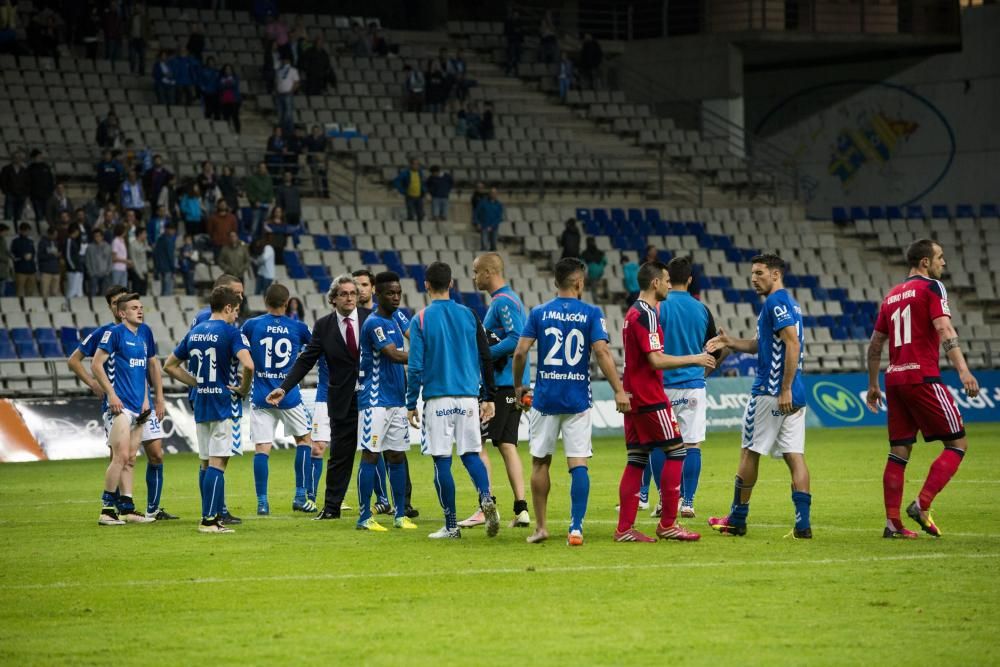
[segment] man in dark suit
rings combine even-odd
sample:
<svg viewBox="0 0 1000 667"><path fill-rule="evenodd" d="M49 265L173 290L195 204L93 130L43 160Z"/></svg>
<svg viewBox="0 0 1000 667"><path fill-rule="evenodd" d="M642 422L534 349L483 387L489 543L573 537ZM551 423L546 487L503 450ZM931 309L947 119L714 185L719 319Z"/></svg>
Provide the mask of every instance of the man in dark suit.
<svg viewBox="0 0 1000 667"><path fill-rule="evenodd" d="M341 505L351 478L357 444L357 430L358 410L355 391L359 370L359 337L361 326L370 313L370 309L357 307L359 288L351 274L343 274L334 280L328 292L328 300L334 308L334 312L317 320L313 328L311 340L303 350L281 386L268 395L267 401L276 406L288 392L301 381L323 355L327 361L329 372L328 408L331 427L331 446L327 466L324 508L315 520L339 519L341 514Z"/></svg>

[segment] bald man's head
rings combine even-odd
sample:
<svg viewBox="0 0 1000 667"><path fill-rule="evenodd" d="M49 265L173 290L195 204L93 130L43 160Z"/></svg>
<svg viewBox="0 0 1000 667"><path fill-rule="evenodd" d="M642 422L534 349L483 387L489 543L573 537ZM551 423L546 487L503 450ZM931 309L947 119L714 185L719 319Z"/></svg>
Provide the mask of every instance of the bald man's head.
<svg viewBox="0 0 1000 667"><path fill-rule="evenodd" d="M477 289L482 290L493 291L504 284L504 263L502 258L498 253L490 252L481 255L474 260L473 269L473 278Z"/></svg>

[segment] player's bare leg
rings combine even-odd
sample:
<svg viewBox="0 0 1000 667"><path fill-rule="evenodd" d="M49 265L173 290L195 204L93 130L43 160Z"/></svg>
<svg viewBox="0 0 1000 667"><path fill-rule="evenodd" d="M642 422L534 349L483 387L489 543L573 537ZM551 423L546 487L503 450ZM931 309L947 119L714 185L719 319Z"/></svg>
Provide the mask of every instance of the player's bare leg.
<svg viewBox="0 0 1000 667"><path fill-rule="evenodd" d="M941 532L934 522L930 515L930 510L933 500L947 484L956 472L968 448L967 440L964 436L957 439L944 442L944 449L932 464L917 499L910 504L907 509L908 516L920 525L924 532L936 537L941 537Z"/></svg>
<svg viewBox="0 0 1000 667"><path fill-rule="evenodd" d="M551 485L550 475L551 455L543 458L533 457L532 462L531 488L532 492L532 502L535 514L536 529L532 535L526 538L527 543L540 543L549 537L546 521L547 499Z"/></svg>
<svg viewBox="0 0 1000 667"><path fill-rule="evenodd" d="M108 439L111 458L105 472L104 493L102 499L103 506L99 520L99 525L122 525L126 522L119 517L115 500L124 489L121 487L123 472L128 462L130 445L127 419L119 415L114 418Z"/></svg>
<svg viewBox="0 0 1000 667"><path fill-rule="evenodd" d="M516 445L511 443L501 443L498 448L504 461L508 479L515 499L515 516L510 527L527 527L531 522L526 510L527 506L525 502L525 487L522 462L518 454ZM520 507L525 508L519 512Z"/></svg>

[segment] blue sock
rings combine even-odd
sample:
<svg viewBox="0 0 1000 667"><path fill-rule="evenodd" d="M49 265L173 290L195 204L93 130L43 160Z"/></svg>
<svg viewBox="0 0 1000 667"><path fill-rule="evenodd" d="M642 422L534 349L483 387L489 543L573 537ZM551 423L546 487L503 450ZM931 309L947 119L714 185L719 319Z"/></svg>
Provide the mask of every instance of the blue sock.
<svg viewBox="0 0 1000 667"><path fill-rule="evenodd" d="M811 494L806 492L792 490L792 498L795 508L795 528L800 531L811 527L810 520Z"/></svg>
<svg viewBox="0 0 1000 667"><path fill-rule="evenodd" d="M305 502L306 494L306 481L311 468L309 461L311 450L310 445L297 445L295 457L295 493L294 500L299 503Z"/></svg>
<svg viewBox="0 0 1000 667"><path fill-rule="evenodd" d="M359 465L357 486L359 497L359 513L358 524L362 523L372 517L370 505L371 498L374 491L377 464L366 462L363 457Z"/></svg>
<svg viewBox="0 0 1000 667"><path fill-rule="evenodd" d="M660 447L655 447L650 451L649 467L651 471L653 480L659 495L661 491L660 487L661 483L662 470L666 460L666 453ZM662 503L662 494L661 501Z"/></svg>
<svg viewBox="0 0 1000 667"><path fill-rule="evenodd" d="M262 453L256 453L253 462L253 468L256 494L258 502L266 502L268 493L269 455Z"/></svg>
<svg viewBox="0 0 1000 667"><path fill-rule="evenodd" d="M749 511L749 502L745 503L741 503L741 491L745 486L742 479L736 475L734 485L734 497L729 516L729 524L737 526L745 526L746 524Z"/></svg>
<svg viewBox="0 0 1000 667"><path fill-rule="evenodd" d="M457 529L457 523L455 501L455 484L451 469L451 456L444 457L434 457L435 477L435 486L441 506L443 510L446 527L450 530ZM478 458L478 454L473 455Z"/></svg>
<svg viewBox="0 0 1000 667"><path fill-rule="evenodd" d="M406 464L402 462L388 464L388 473L389 483L392 494L392 498L395 511L395 518L399 519L405 516L406 502L405 498L406 486Z"/></svg>
<svg viewBox="0 0 1000 667"><path fill-rule="evenodd" d="M647 464L643 470L643 473L639 493L640 502L648 502L650 481L652 476L652 470L651 463L647 462Z"/></svg>
<svg viewBox="0 0 1000 667"><path fill-rule="evenodd" d="M117 509L117 494L114 492L104 491L101 498L103 507L112 507Z"/></svg>
<svg viewBox="0 0 1000 667"><path fill-rule="evenodd" d="M489 480L487 471L478 453L466 453L461 456L462 462L466 468L479 494L481 500L490 496Z"/></svg>
<svg viewBox="0 0 1000 667"><path fill-rule="evenodd" d="M122 512L131 512L135 510L135 506L132 497L121 494L119 494L119 507Z"/></svg>
<svg viewBox="0 0 1000 667"><path fill-rule="evenodd" d="M376 465L376 474L374 492L379 503L389 504L388 474L384 455L380 453Z"/></svg>
<svg viewBox="0 0 1000 667"><path fill-rule="evenodd" d="M682 471L682 504L686 506L693 507L695 494L699 481L701 469L701 452L700 448L688 448Z"/></svg>
<svg viewBox="0 0 1000 667"><path fill-rule="evenodd" d="M147 513L154 513L159 507L161 497L163 480L163 464L157 465L147 463L146 472L147 496Z"/></svg>
<svg viewBox="0 0 1000 667"><path fill-rule="evenodd" d="M222 502L224 495L224 478L222 470L212 467L206 469L204 477L202 510L203 518L209 518L218 517L221 512Z"/></svg>
<svg viewBox="0 0 1000 667"><path fill-rule="evenodd" d="M311 475L307 493L309 499L315 501L317 496L317 490L322 474L324 461L322 457L311 457Z"/></svg>
<svg viewBox="0 0 1000 667"><path fill-rule="evenodd" d="M582 531L582 526L587 507L590 488L590 482L588 468L581 465L573 468L569 471L571 478L571 486L570 490L571 500L571 521L570 530L577 530Z"/></svg>
<svg viewBox="0 0 1000 667"><path fill-rule="evenodd" d="M204 480L206 473L206 468L199 467L198 487L201 500L204 510L204 495L203 491L204 487ZM203 514L204 517L204 511Z"/></svg>

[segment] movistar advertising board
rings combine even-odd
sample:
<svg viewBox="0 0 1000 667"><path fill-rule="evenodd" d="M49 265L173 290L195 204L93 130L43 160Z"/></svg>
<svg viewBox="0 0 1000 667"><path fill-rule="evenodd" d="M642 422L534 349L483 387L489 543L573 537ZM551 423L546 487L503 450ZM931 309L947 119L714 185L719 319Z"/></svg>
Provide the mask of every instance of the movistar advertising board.
<svg viewBox="0 0 1000 667"><path fill-rule="evenodd" d="M807 401L810 413L825 427L874 426L886 424L886 413L884 404L878 414L871 413L866 406L868 379L866 374L840 374L836 375L805 375ZM1000 371L979 371L974 373L981 387L980 395L973 400L966 396L955 371L943 371L942 378L961 412L965 422L987 422L1000 421Z"/></svg>

